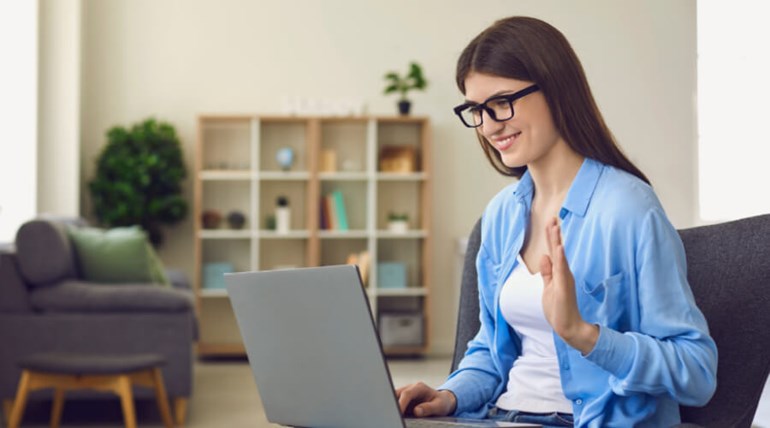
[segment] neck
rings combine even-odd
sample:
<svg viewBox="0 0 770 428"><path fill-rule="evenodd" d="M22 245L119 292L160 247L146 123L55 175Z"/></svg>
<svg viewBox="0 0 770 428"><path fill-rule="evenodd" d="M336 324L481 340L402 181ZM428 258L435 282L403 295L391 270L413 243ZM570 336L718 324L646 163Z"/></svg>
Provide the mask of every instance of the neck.
<svg viewBox="0 0 770 428"><path fill-rule="evenodd" d="M563 199L568 191L584 160L584 157L575 152L563 141L559 141L545 156L532 163L527 165L529 171L534 183L536 198L542 200L551 200L555 198Z"/></svg>

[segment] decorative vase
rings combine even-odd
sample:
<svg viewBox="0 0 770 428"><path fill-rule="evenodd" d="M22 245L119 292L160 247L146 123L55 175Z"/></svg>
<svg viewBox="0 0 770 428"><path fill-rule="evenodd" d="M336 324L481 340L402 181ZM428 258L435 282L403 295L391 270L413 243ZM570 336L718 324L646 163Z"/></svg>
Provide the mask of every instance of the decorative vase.
<svg viewBox="0 0 770 428"><path fill-rule="evenodd" d="M207 210L203 212L201 217L203 228L208 229L214 229L218 228L222 220L222 216L220 212L215 210Z"/></svg>
<svg viewBox="0 0 770 428"><path fill-rule="evenodd" d="M241 229L244 227L246 219L244 214L239 211L231 211L227 216L227 222L231 229Z"/></svg>
<svg viewBox="0 0 770 428"><path fill-rule="evenodd" d="M276 210L275 214L276 222L276 229L277 233L283 234L287 234L290 229L290 211L288 198L284 196L278 196L276 203Z"/></svg>
<svg viewBox="0 0 770 428"><path fill-rule="evenodd" d="M404 116L409 115L411 106L411 102L408 100L402 100L398 102L398 107L400 115Z"/></svg>

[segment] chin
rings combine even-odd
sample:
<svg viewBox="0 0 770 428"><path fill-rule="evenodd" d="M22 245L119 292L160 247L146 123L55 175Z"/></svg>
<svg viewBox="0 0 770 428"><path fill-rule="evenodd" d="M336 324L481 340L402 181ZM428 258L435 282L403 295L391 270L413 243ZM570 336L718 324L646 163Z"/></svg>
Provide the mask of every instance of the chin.
<svg viewBox="0 0 770 428"><path fill-rule="evenodd" d="M523 167L527 165L526 161L517 157L503 155L501 156L502 164L509 168L518 168Z"/></svg>

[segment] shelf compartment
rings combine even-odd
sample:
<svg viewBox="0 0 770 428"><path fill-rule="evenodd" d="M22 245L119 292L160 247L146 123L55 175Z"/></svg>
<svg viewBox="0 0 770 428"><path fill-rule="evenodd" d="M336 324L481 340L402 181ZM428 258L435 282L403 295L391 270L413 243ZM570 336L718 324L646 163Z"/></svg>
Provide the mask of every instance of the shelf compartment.
<svg viewBox="0 0 770 428"><path fill-rule="evenodd" d="M408 214L408 221L410 230L419 230L422 226L421 218L422 186L422 182L416 181L382 181L377 183L377 204L376 221L377 229L386 231L388 223L388 217L390 213L404 214Z"/></svg>
<svg viewBox="0 0 770 428"><path fill-rule="evenodd" d="M306 239L310 237L310 232L307 230L291 230L287 233L279 233L275 231L271 230L260 230L257 236L262 239L280 240L283 239Z"/></svg>
<svg viewBox="0 0 770 428"><path fill-rule="evenodd" d="M319 170L324 172L331 171L346 173L358 172L362 173L366 171L367 147L367 120L348 121L322 120L321 125L321 140L319 156ZM333 153L332 159L326 158L328 152Z"/></svg>
<svg viewBox="0 0 770 428"><path fill-rule="evenodd" d="M310 177L310 173L306 171L263 171L265 172L260 172L257 178L264 180L275 181L307 181Z"/></svg>
<svg viewBox="0 0 770 428"><path fill-rule="evenodd" d="M308 128L305 120L300 119L295 121L288 120L276 121L260 120L259 145L259 170L263 173L267 171L282 172L282 168L276 159L277 150L287 147L293 149L293 162L290 171L308 171L308 156L309 152L308 137Z"/></svg>
<svg viewBox="0 0 770 428"><path fill-rule="evenodd" d="M347 219L348 229L351 231L368 229L366 220L367 212L367 183L364 181L325 181L321 183L321 191L320 196L325 197L335 191L341 192ZM321 203L320 199L317 203L319 215L320 217ZM321 229L325 231L339 231L335 229ZM319 225L321 224L319 218Z"/></svg>
<svg viewBox="0 0 770 428"><path fill-rule="evenodd" d="M428 179L428 174L423 172L405 173L400 173L378 172L376 175L376 179L380 181L424 181Z"/></svg>
<svg viewBox="0 0 770 428"><path fill-rule="evenodd" d="M331 241L329 240L321 242L321 252L320 259L321 265L335 265L346 264L349 256L352 254L358 255L367 250L367 239L363 238L352 238L348 239L340 239Z"/></svg>
<svg viewBox="0 0 770 428"><path fill-rule="evenodd" d="M256 227L263 230L267 228L267 217L275 215L278 197L282 196L287 197L290 211L290 231L294 231L307 230L308 226L307 219L307 211L308 185L306 181L266 182L264 181L260 183L259 211L259 223Z"/></svg>
<svg viewBox="0 0 770 428"><path fill-rule="evenodd" d="M250 205L251 195L251 182L247 181L224 181L217 180L202 182L203 195L201 206L201 212L197 213L197 220L202 226L202 217L205 212L215 212L221 215L221 221L216 229L203 229L210 232L228 229L227 220L228 214L237 211L244 215L246 222L243 227L247 229L250 228L251 216L251 209Z"/></svg>
<svg viewBox="0 0 770 428"><path fill-rule="evenodd" d="M308 244L307 239L277 239L261 240L259 244L259 257L258 270L270 270L305 267L308 266L306 257Z"/></svg>
<svg viewBox="0 0 770 428"><path fill-rule="evenodd" d="M201 121L201 131L203 135L202 158L201 168L205 170L251 170L251 120L247 117L230 120L210 118Z"/></svg>
<svg viewBox="0 0 770 428"><path fill-rule="evenodd" d="M345 231L333 230L320 230L318 233L318 237L321 239L343 239L362 238L366 238L369 236L369 232L365 230L349 230Z"/></svg>

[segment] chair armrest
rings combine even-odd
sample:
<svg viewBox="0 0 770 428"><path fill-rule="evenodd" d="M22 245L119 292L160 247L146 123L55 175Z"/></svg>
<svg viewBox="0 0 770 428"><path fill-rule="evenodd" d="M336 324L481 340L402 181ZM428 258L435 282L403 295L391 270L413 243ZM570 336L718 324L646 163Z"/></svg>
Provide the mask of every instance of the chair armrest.
<svg viewBox="0 0 770 428"><path fill-rule="evenodd" d="M192 311L194 307L194 297L192 292L150 284L109 284L69 280L50 286L36 289L30 293L30 300L34 309L45 312L95 312L100 313L123 312L175 312Z"/></svg>

